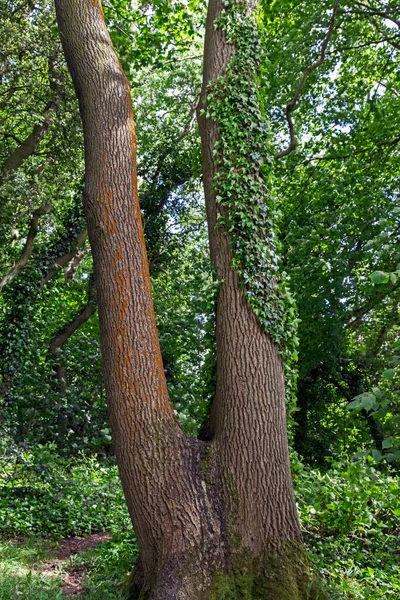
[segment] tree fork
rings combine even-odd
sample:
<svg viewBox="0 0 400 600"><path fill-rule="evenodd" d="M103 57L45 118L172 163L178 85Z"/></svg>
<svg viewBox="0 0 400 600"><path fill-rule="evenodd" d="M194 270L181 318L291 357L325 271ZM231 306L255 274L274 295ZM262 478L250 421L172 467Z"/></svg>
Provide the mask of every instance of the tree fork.
<svg viewBox="0 0 400 600"><path fill-rule="evenodd" d="M201 123L206 193L212 258L222 283L217 314L217 350L218 380L215 401L215 434L209 442L191 439L182 432L174 416L166 386L152 302L150 278L137 191L135 132L129 85L116 56L104 20L101 4L98 0L54 0L62 43L79 102L84 132L86 173L85 178L84 206L94 263L98 299L104 380L116 454L126 500L140 548L140 559L134 574L133 597L142 600L218 600L224 598L287 600L305 600L309 578L291 486L286 434L282 361L276 344L262 330L239 285L238 275L232 268L228 238L215 227L216 208L212 188L213 163L203 146L215 142L216 126L214 122ZM222 5L212 0L208 19L205 55L205 74L209 80L224 68L232 50L217 31L213 40L214 20ZM209 70L210 62L219 68Z"/></svg>

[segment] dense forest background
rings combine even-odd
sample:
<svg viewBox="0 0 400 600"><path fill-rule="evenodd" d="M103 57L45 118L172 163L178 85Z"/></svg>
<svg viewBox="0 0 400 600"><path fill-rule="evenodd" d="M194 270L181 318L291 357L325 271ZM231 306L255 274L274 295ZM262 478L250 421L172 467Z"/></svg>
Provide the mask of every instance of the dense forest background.
<svg viewBox="0 0 400 600"><path fill-rule="evenodd" d="M400 5L388 0L295 2L264 0L258 16L263 33L258 93L268 125L267 150L279 224L280 269L284 271L296 304L292 313L298 327L297 350L288 368L287 409L294 481L305 538L317 567L326 579L331 598L396 598L400 591L400 576L396 559L400 508L398 492L399 437L400 159ZM52 2L0 0L0 523L4 556L0 598L57 598L61 570L88 570L85 598L123 598L124 591L115 585L131 567L136 550L116 472L102 380L98 320L92 260L82 209L84 177L83 137L76 99L61 49ZM200 93L205 4L196 0L139 2L109 0L103 4L110 33L130 82L137 126L140 197L164 367L176 414L185 431L195 436L206 417L215 381L214 308L217 288L209 262L201 176L200 144L195 115ZM53 542L25 542L16 548L9 537L39 535L56 539L106 530L115 537L63 567L55 578L34 570Z"/></svg>

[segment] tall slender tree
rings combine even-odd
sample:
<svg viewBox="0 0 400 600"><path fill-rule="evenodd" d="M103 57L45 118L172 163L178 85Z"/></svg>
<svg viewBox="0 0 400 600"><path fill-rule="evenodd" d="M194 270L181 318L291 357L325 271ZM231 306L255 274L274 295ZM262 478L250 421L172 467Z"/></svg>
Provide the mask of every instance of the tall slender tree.
<svg viewBox="0 0 400 600"><path fill-rule="evenodd" d="M250 98L249 110L259 111L256 97L248 87L255 77L253 40L242 37L253 30L253 1L240 4L211 0L206 27L204 81L199 117L203 149L203 162L211 257L220 284L217 313L217 386L209 421L198 441L184 434L176 421L168 395L157 334L137 190L135 129L129 86L112 45L99 0L55 0L62 43L79 101L84 131L86 168L84 205L94 261L100 323L104 376L116 454L125 495L141 552L134 573L132 597L151 600L242 598L284 600L298 600L310 597L310 574L295 507L290 473L285 424L283 364L278 343L282 344L283 312L276 271L271 215L262 208L268 205L268 195L262 172L262 158L258 155L260 132L245 131L241 149L230 148L226 133L226 113L238 133L249 122L242 119L235 91ZM228 175L238 174L249 188L239 188L248 196L249 220L270 262L266 278L261 276L260 283L267 288L265 318L255 315L256 304L251 304L251 285L244 289L239 282L249 274L240 251L246 232L240 237L240 223L235 216L240 198L230 202ZM261 325L270 315L270 326ZM261 211L261 223L254 217ZM240 75L245 83L240 91Z"/></svg>

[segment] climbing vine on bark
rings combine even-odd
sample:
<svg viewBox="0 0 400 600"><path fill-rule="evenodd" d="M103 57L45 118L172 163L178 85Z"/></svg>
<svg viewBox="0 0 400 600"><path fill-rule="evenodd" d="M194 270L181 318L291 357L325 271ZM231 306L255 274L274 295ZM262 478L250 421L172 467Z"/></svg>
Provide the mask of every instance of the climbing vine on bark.
<svg viewBox="0 0 400 600"><path fill-rule="evenodd" d="M275 200L272 181L271 155L268 150L269 144L269 133L257 90L262 54L257 16L249 7L249 3L238 0L224 0L222 13L214 23L224 31L228 43L234 47L234 51L223 76L210 83L204 115L217 123L218 139L215 145L214 155L217 168L214 180L214 189L219 210L218 223L229 237L233 256L233 266L239 273L246 297L264 329L279 346L285 363L286 386L288 400L293 400L296 377L293 363L297 358L297 318L295 302L289 291L284 275L280 274L279 247L276 224L281 216Z"/></svg>

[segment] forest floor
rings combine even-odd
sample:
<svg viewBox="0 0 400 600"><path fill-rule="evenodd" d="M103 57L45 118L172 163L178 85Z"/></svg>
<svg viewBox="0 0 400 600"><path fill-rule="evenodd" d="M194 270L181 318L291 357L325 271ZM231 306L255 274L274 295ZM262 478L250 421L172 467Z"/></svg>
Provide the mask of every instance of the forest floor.
<svg viewBox="0 0 400 600"><path fill-rule="evenodd" d="M115 464L111 461L81 454L77 457L65 458L56 455L53 448L39 447L33 452L0 457L0 600L62 600L69 597L84 600L126 600L128 576L138 555L138 547L130 522ZM312 561L326 583L328 600L397 600L400 596L400 480L397 471L365 461L332 462L330 468L324 471L304 467L301 463L293 463L296 498L304 537Z"/></svg>
<svg viewBox="0 0 400 600"><path fill-rule="evenodd" d="M60 576L62 584L62 594L66 597L80 597L84 592L84 579L86 574L86 570L84 564L76 567L71 567L68 561L73 556L86 551L90 548L94 547L99 543L105 540L111 539L111 535L104 533L96 533L84 538L66 538L61 540L58 547L55 552L55 557L38 565L37 571L44 576Z"/></svg>
<svg viewBox="0 0 400 600"><path fill-rule="evenodd" d="M60 600L64 598L107 598L107 591L103 592L99 589L93 589L93 580L91 583L89 571L93 569L100 549L104 551L106 542L111 540L111 534L100 532L83 537L77 537L65 538L58 541L35 538L26 538L19 536L9 539L0 539L0 600ZM112 597L117 598L114 592Z"/></svg>

